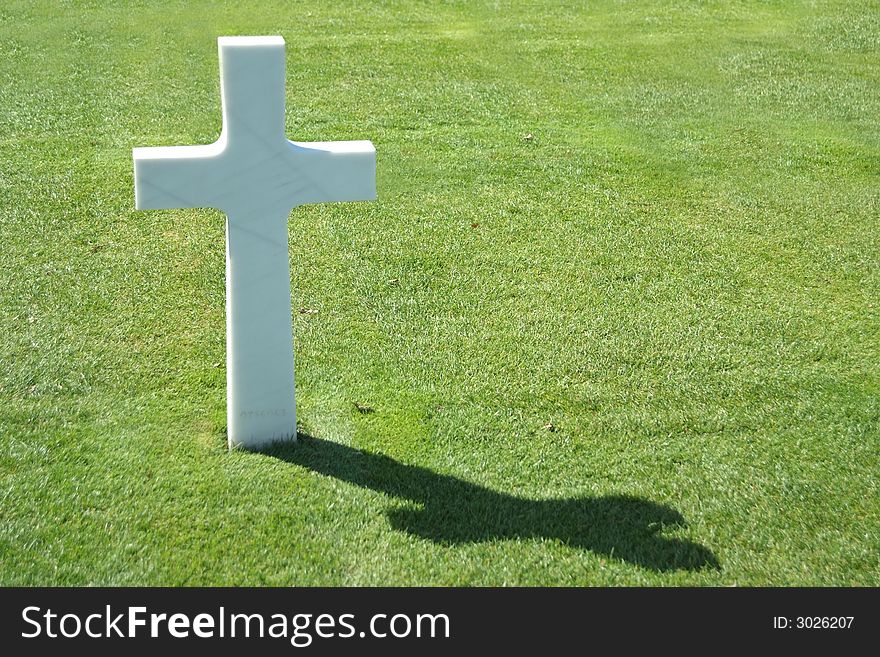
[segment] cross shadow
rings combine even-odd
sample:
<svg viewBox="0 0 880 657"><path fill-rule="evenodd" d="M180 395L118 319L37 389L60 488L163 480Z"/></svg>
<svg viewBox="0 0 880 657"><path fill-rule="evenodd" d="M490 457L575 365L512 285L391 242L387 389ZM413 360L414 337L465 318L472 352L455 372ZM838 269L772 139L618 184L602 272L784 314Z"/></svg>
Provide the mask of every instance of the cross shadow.
<svg viewBox="0 0 880 657"><path fill-rule="evenodd" d="M599 553L656 571L720 569L719 562L710 550L692 541L663 535L665 529L685 526L685 520L676 509L641 498L621 495L551 499L529 499L498 492L451 476L436 473L425 468L401 463L381 454L370 453L300 433L298 443L276 443L260 453L349 483L419 504L421 509L398 508L387 511L390 522L395 529L444 545L534 538L557 539L567 545Z"/></svg>

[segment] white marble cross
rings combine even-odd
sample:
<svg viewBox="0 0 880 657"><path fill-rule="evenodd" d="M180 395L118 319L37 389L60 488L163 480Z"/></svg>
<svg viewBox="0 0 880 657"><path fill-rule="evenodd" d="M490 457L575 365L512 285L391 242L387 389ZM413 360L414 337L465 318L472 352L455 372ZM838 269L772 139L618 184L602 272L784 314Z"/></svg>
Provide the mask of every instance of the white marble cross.
<svg viewBox="0 0 880 657"><path fill-rule="evenodd" d="M301 204L375 199L375 149L370 141L298 143L285 138L285 40L277 37L219 37L223 129L218 140L211 145L134 148L135 204L137 209L160 209L206 207L220 209L226 216L227 408L229 446L259 447L275 440L296 439L291 302L287 223L291 209Z"/></svg>

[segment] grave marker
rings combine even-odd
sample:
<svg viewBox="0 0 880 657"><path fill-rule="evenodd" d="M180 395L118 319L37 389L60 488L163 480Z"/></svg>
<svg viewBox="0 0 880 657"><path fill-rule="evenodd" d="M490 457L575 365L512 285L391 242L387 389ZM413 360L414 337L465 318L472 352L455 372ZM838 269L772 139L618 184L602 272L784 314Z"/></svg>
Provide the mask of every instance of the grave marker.
<svg viewBox="0 0 880 657"><path fill-rule="evenodd" d="M370 141L315 142L309 143L291 142L285 138L285 45L281 37L222 37L218 39L221 77L222 131L218 140L211 145L134 148L135 205L138 210L207 207L219 209L226 214L227 412L229 446L256 448L275 440L296 439L293 349L287 221L292 208L308 203L375 199L375 149Z"/></svg>

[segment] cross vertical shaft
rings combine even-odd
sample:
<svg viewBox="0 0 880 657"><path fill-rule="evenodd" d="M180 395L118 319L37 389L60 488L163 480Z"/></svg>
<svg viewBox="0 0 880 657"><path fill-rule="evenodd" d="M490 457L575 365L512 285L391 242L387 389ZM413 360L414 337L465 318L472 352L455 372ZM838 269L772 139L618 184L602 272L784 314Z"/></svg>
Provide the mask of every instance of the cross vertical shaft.
<svg viewBox="0 0 880 657"><path fill-rule="evenodd" d="M232 210L227 217L226 273L228 432L230 444L253 445L296 437L296 416L294 382L294 360L291 321L291 300L286 210L250 215L244 210Z"/></svg>
<svg viewBox="0 0 880 657"><path fill-rule="evenodd" d="M227 138L234 135L232 143L249 143L237 139L258 140L271 144L284 139L285 87L285 68L284 41L279 37L220 37L218 41L221 72L221 94L223 133Z"/></svg>
<svg viewBox="0 0 880 657"><path fill-rule="evenodd" d="M277 197L258 199L242 195L239 202L231 202L226 209L227 423L230 446L241 444L253 446L296 437L296 418L287 218L291 206ZM285 67L284 44L281 38L226 37L218 39L221 71L222 135L230 154L246 167L258 169L277 156L277 145L284 143ZM251 189L258 194L260 181Z"/></svg>

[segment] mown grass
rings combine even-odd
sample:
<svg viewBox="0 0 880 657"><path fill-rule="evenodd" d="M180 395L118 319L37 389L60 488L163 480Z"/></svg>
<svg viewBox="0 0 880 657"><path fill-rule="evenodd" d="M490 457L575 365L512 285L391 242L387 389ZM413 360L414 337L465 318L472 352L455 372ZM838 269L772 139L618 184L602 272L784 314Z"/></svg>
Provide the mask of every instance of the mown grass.
<svg viewBox="0 0 880 657"><path fill-rule="evenodd" d="M876 2L267 2L255 7L189 2L12 2L0 8L0 505L0 584L59 584L871 585L880 585L880 338L880 185L880 9ZM287 39L288 135L299 140L372 139L378 149L379 202L298 208L291 214L290 231L300 443L260 454L225 451L223 217L212 210L134 213L131 153L133 146L209 143L220 125L216 36L279 33Z"/></svg>

